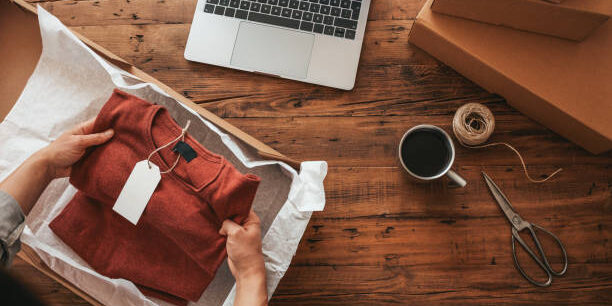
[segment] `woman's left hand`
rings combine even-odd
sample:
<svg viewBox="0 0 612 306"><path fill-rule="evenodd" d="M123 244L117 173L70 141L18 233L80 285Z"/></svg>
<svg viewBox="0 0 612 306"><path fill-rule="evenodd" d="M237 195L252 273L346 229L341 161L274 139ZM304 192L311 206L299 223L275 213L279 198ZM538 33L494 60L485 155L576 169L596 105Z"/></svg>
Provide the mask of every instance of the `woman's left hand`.
<svg viewBox="0 0 612 306"><path fill-rule="evenodd" d="M95 118L82 123L70 130L64 133L49 145L36 153L47 165L49 174L51 178L59 178L69 176L72 165L78 161L85 153L87 148L107 142L114 134L113 130L109 129L103 132L97 133L92 133L95 120Z"/></svg>
<svg viewBox="0 0 612 306"><path fill-rule="evenodd" d="M72 165L78 161L85 153L87 148L96 145L102 144L110 139L113 135L113 131L110 129L100 133L93 133L94 118L79 125L72 129L64 133L58 138L46 147L35 153L27 159L5 179L0 182L0 190L12 196L20 205L24 214L28 214L42 192L53 179L63 177L69 176Z"/></svg>

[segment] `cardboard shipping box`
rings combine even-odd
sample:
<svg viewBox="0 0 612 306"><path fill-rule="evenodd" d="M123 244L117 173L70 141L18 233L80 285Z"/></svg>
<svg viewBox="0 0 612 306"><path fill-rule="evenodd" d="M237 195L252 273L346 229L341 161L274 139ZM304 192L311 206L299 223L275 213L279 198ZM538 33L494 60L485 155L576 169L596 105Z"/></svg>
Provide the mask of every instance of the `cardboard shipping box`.
<svg viewBox="0 0 612 306"><path fill-rule="evenodd" d="M583 40L598 27L606 21L612 13L612 0L564 0L557 4L542 0L435 0L432 6L434 12L441 13L487 23L506 26L517 29L579 41Z"/></svg>
<svg viewBox="0 0 612 306"><path fill-rule="evenodd" d="M600 153L612 149L612 23L608 21L593 32L589 38L580 43L468 20L435 13L430 8L433 0L428 0L419 14L410 34L409 41L431 54L489 91L503 96L507 102L518 110L593 153Z"/></svg>
<svg viewBox="0 0 612 306"><path fill-rule="evenodd" d="M0 121L7 115L19 97L29 78L35 68L42 51L42 45L38 21L35 8L23 0L0 0L0 68ZM193 109L200 115L224 130L257 150L258 154L264 158L282 161L299 170L300 163L283 155L270 147L249 135L179 94L167 86L105 49L77 33L74 34L102 57L144 81L154 83L178 101ZM49 268L44 263L32 249L23 243L22 249L18 256L26 262L94 305L101 304L83 291L71 284Z"/></svg>

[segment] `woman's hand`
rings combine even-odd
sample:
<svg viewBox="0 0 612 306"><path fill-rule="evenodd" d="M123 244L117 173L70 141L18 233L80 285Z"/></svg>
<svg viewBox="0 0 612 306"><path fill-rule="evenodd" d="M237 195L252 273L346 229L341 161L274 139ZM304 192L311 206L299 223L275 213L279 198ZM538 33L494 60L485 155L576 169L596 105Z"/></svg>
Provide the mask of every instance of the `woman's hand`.
<svg viewBox="0 0 612 306"><path fill-rule="evenodd" d="M113 130L108 130L101 133L92 134L94 120L93 119L79 125L71 130L64 133L48 146L35 153L26 160L2 182L0 182L0 190L10 194L20 205L24 214L28 213L50 181L56 178L68 176L72 165L78 161L84 154L88 147L101 144L109 140L113 134Z"/></svg>
<svg viewBox="0 0 612 306"><path fill-rule="evenodd" d="M113 130L109 129L100 133L92 133L95 118L82 123L70 130L64 133L49 145L36 153L38 157L45 161L48 167L48 172L51 178L57 178L69 176L72 165L78 161L84 154L89 147L102 144L108 141L113 135Z"/></svg>
<svg viewBox="0 0 612 306"><path fill-rule="evenodd" d="M260 220L252 209L243 227L230 220L225 220L219 233L227 237L226 247L228 255L228 261L229 267L236 280L236 297L234 303L235 306L246 305L267 305L267 299L266 274L263 257L261 238Z"/></svg>

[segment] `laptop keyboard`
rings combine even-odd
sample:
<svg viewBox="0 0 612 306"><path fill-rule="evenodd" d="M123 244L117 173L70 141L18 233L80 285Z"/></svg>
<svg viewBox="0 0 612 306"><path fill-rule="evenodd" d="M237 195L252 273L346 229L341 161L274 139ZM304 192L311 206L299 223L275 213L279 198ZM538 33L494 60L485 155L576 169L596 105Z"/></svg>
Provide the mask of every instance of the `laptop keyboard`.
<svg viewBox="0 0 612 306"><path fill-rule="evenodd" d="M288 28L354 40L361 7L361 0L309 0L305 1L293 0L207 0L203 12L219 15L258 22Z"/></svg>

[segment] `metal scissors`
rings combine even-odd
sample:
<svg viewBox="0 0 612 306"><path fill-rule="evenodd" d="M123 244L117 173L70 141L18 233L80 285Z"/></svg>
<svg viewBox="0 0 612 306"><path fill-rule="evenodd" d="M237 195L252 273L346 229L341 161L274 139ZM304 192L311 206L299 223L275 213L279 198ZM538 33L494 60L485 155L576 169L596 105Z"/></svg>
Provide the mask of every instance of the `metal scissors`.
<svg viewBox="0 0 612 306"><path fill-rule="evenodd" d="M498 204L512 226L512 244L513 258L517 269L528 281L537 286L546 287L551 285L553 276L561 276L566 273L568 265L566 250L558 237L545 229L535 224L523 220L514 210L510 202L498 187L486 173L482 172L485 181ZM552 269L547 258L534 229L535 228L547 234L552 237L556 241L563 253L564 263L563 269L559 272ZM519 264L516 253L515 241L518 241L519 243L545 272L549 278L544 282L539 282L530 277ZM538 250L539 256L530 248L520 236L518 233L526 229L529 231Z"/></svg>

